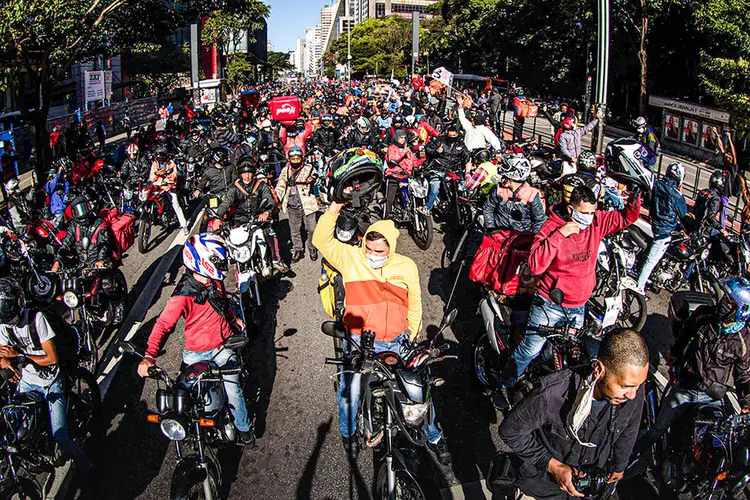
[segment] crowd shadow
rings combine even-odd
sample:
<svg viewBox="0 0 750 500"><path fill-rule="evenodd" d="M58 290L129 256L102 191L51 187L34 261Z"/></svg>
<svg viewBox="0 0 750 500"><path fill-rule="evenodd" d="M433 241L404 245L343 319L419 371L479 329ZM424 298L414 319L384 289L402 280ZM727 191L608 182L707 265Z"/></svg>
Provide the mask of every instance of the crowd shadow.
<svg viewBox="0 0 750 500"><path fill-rule="evenodd" d="M307 461L306 465L298 482L296 493L296 497L298 500L311 498L310 493L312 491L313 481L315 474L317 464L320 457L323 445L332 427L333 418L329 417L328 421L318 426L316 442L314 448Z"/></svg>
<svg viewBox="0 0 750 500"><path fill-rule="evenodd" d="M674 340L669 320L666 316L656 313L652 313L647 316L646 322L641 330L641 333L648 346L651 365L658 367L660 363L660 354L665 360Z"/></svg>

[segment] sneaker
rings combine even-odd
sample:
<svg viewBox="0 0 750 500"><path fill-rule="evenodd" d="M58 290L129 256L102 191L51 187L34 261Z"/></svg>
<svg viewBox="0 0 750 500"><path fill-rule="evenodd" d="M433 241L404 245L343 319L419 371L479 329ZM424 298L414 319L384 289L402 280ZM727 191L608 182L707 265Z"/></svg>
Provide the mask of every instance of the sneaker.
<svg viewBox="0 0 750 500"><path fill-rule="evenodd" d="M494 406L496 410L501 411L505 411L511 409L511 404L508 398L507 389L499 389L494 392L491 399Z"/></svg>
<svg viewBox="0 0 750 500"><path fill-rule="evenodd" d="M360 445L357 437L358 436L354 435L349 437L342 437L342 441L344 448L347 453L348 458L352 461L356 460L360 452Z"/></svg>
<svg viewBox="0 0 750 500"><path fill-rule="evenodd" d="M314 262L318 260L318 253L316 249L311 249L309 252L309 256L312 261Z"/></svg>
<svg viewBox="0 0 750 500"><path fill-rule="evenodd" d="M304 256L304 252L302 251L293 251L292 254L291 261L292 263L296 263L300 261Z"/></svg>
<svg viewBox="0 0 750 500"><path fill-rule="evenodd" d="M436 456L441 465L446 466L451 465L452 461L452 457L447 447L446 440L444 437L441 437L437 443L429 443L430 448Z"/></svg>
<svg viewBox="0 0 750 500"><path fill-rule="evenodd" d="M252 430L247 431L238 431L238 440L239 444L249 448L254 448L256 442L256 438Z"/></svg>

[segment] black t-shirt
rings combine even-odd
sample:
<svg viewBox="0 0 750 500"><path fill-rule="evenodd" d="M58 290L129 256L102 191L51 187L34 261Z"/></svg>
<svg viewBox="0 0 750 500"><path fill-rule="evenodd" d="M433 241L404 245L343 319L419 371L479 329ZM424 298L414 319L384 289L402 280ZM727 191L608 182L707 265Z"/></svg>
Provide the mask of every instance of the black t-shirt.
<svg viewBox="0 0 750 500"><path fill-rule="evenodd" d="M740 173L738 165L735 163L731 163L724 159L723 173L724 181L723 195L728 197L737 196L740 192Z"/></svg>

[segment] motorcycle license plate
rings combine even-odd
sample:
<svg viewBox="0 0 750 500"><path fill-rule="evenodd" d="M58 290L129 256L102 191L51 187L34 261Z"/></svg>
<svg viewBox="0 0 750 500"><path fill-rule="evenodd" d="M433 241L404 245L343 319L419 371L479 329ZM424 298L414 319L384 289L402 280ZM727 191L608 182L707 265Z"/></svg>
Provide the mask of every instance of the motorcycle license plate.
<svg viewBox="0 0 750 500"><path fill-rule="evenodd" d="M606 310L602 322L602 327L605 328L612 326L616 323L622 311L623 306L622 301L622 294L618 293L615 297L606 297L605 302Z"/></svg>
<svg viewBox="0 0 750 500"><path fill-rule="evenodd" d="M217 197L211 197L209 200L209 208L216 209L217 209L219 205Z"/></svg>

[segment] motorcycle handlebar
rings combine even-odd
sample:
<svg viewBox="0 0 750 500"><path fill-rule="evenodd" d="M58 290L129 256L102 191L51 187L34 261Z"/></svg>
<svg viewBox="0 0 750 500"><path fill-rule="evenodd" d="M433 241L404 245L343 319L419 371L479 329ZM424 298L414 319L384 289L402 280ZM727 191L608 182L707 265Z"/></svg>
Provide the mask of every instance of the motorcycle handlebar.
<svg viewBox="0 0 750 500"><path fill-rule="evenodd" d="M325 358L325 364L329 365L333 365L340 366L344 365L344 361L339 359L333 358Z"/></svg>
<svg viewBox="0 0 750 500"><path fill-rule="evenodd" d="M239 367L234 367L232 368L221 368L216 371L218 371L220 375L231 375L240 374L243 370Z"/></svg>

